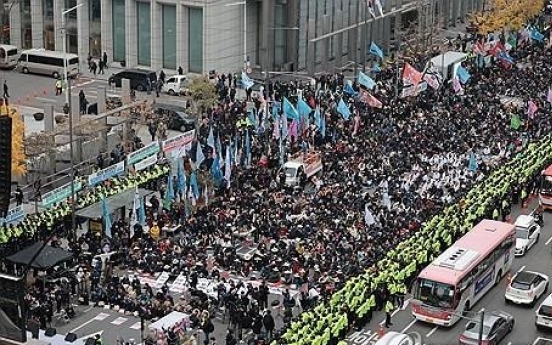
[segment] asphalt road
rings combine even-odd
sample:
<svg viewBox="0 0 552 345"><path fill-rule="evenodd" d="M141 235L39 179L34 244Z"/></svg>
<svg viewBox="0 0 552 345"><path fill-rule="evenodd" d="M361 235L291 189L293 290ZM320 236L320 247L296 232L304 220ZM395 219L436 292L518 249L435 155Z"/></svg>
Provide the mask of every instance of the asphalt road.
<svg viewBox="0 0 552 345"><path fill-rule="evenodd" d="M0 81L2 85L5 79L9 88L10 100L11 103L21 108L20 113L29 113L42 112L45 105L52 104L55 111L61 113L65 102L65 95L55 96L55 80L48 76L29 74L23 74L13 70L0 70ZM94 76L87 71L83 71L80 77L72 81L72 96L76 98L82 89L90 103L95 103L97 98L98 87L106 88L107 97L121 96L121 88L109 87L107 81L110 75L122 70L114 67L107 70L105 74ZM156 100L166 103L172 103L176 105L185 105L184 100L177 96L170 96L165 94ZM155 92L148 96L145 92L137 92L137 99L145 99L148 97L155 98Z"/></svg>
<svg viewBox="0 0 552 345"><path fill-rule="evenodd" d="M472 312L478 312L484 307L486 311L502 310L514 315L516 321L514 330L500 343L510 345L532 345L537 337L552 339L552 332L538 331L534 325L535 311L546 296L541 297L534 307L524 307L505 303L504 298L507 280L503 279L500 285L492 289L472 308ZM421 335L424 345L438 345L457 344L459 335L464 331L467 320L461 320L449 329L417 321L411 316L411 309L408 305L404 310L396 310L392 315L392 326L385 331L391 331L407 333L415 332ZM544 217L544 225L539 242L529 250L525 256L514 259L511 270L512 275L519 270L528 270L540 272L552 277L552 214L548 213ZM350 333L347 339L348 344L363 345L375 344L378 338L379 327L384 323L385 315L381 312L376 312L371 322L362 331ZM513 221L519 214L528 214L537 204L536 200L526 211L517 206L513 210Z"/></svg>

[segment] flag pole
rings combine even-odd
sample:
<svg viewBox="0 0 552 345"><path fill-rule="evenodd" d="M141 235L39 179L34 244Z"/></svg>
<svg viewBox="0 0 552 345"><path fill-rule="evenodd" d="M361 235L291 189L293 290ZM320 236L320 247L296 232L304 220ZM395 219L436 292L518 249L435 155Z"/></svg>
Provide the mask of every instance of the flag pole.
<svg viewBox="0 0 552 345"><path fill-rule="evenodd" d="M367 32L368 34L367 25L368 13L367 2L364 8L364 18L363 33L363 37L364 37L362 49L363 65L363 73L366 73L367 53L366 55L367 47ZM372 21L370 25L370 28L372 28ZM371 35L371 31L370 34L370 39L372 38Z"/></svg>
<svg viewBox="0 0 552 345"><path fill-rule="evenodd" d="M399 61L401 50L401 39L402 33L399 29L398 34L397 44L396 64L396 69L397 69L396 73L395 88L395 93L394 97L395 103L397 102L399 94L399 88L400 68L400 61Z"/></svg>

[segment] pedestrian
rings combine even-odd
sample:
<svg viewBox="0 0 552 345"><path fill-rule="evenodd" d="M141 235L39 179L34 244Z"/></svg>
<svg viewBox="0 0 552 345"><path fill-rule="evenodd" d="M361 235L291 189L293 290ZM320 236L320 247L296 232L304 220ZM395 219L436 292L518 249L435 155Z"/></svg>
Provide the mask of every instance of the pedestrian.
<svg viewBox="0 0 552 345"><path fill-rule="evenodd" d="M268 339L272 338L273 333L275 326L275 322L270 310L266 310L264 315L263 318L263 325L265 328L266 336Z"/></svg>
<svg viewBox="0 0 552 345"><path fill-rule="evenodd" d="M104 62L102 61L104 60L99 60L99 74L105 74L104 70L105 66Z"/></svg>
<svg viewBox="0 0 552 345"><path fill-rule="evenodd" d="M155 141L155 137L157 132L157 126L153 120L151 120L148 125L148 130L151 136L151 140L152 142Z"/></svg>
<svg viewBox="0 0 552 345"><path fill-rule="evenodd" d="M94 76L95 78L96 76L98 67L96 62L93 59L91 62L91 70Z"/></svg>
<svg viewBox="0 0 552 345"><path fill-rule="evenodd" d="M161 70L159 74L159 78L158 78L163 84L165 81L166 76L163 70Z"/></svg>
<svg viewBox="0 0 552 345"><path fill-rule="evenodd" d="M147 95L151 95L152 87L152 83L150 79L148 78L147 77L146 87Z"/></svg>
<svg viewBox="0 0 552 345"><path fill-rule="evenodd" d="M22 190L20 186L18 185L17 185L15 193L16 205L18 206L22 204L24 195Z"/></svg>
<svg viewBox="0 0 552 345"><path fill-rule="evenodd" d="M82 115L86 114L86 113L88 102L85 95L83 90L80 90L79 95L79 106L80 114Z"/></svg>
<svg viewBox="0 0 552 345"><path fill-rule="evenodd" d="M3 86L3 98L7 101L8 98L10 97L9 92L9 88L7 84L7 80L5 80Z"/></svg>
<svg viewBox="0 0 552 345"><path fill-rule="evenodd" d="M59 77L55 82L56 96L62 95L63 90L62 89L63 84L62 83L61 77Z"/></svg>
<svg viewBox="0 0 552 345"><path fill-rule="evenodd" d="M388 328L394 324L391 321L391 313L392 313L394 308L393 304L390 299L388 299L385 305L385 310L386 316L385 323L385 327Z"/></svg>
<svg viewBox="0 0 552 345"><path fill-rule="evenodd" d="M156 97L159 97L162 89L163 83L164 83L160 75L160 77L156 83L155 85Z"/></svg>
<svg viewBox="0 0 552 345"><path fill-rule="evenodd" d="M102 57L102 59L103 65L105 69L108 69L108 57L106 52L104 50Z"/></svg>
<svg viewBox="0 0 552 345"><path fill-rule="evenodd" d="M178 75L183 75L183 69L180 65L178 68Z"/></svg>

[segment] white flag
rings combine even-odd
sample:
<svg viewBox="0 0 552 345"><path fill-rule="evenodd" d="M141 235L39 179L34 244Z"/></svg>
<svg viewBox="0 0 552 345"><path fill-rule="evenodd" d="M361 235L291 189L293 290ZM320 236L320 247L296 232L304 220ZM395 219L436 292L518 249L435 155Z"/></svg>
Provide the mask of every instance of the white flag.
<svg viewBox="0 0 552 345"><path fill-rule="evenodd" d="M368 207L368 204L365 204L365 223L367 226L371 226L371 225L375 224L375 220L371 212Z"/></svg>
<svg viewBox="0 0 552 345"><path fill-rule="evenodd" d="M139 223L138 222L138 210L137 210L140 206L140 199L138 189L138 187L136 187L134 196L132 213L131 217L130 228L130 238L134 237L134 226Z"/></svg>

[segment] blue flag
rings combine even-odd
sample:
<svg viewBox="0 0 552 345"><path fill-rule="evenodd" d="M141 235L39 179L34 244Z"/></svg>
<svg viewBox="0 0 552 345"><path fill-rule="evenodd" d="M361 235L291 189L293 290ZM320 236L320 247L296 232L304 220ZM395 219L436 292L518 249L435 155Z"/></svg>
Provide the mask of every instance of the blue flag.
<svg viewBox="0 0 552 345"><path fill-rule="evenodd" d="M220 186L223 180L222 172L220 168L219 157L220 156L215 156L211 167L211 171L213 178L214 183L216 187Z"/></svg>
<svg viewBox="0 0 552 345"><path fill-rule="evenodd" d="M163 201L163 207L166 209L170 209L170 207L175 197L175 195L172 181L173 179L171 175L169 173L168 177L167 184Z"/></svg>
<svg viewBox="0 0 552 345"><path fill-rule="evenodd" d="M378 47L372 40L370 47L370 52L371 54L376 56L380 58L381 60L384 57L383 52L380 47Z"/></svg>
<svg viewBox="0 0 552 345"><path fill-rule="evenodd" d="M212 126L211 126L209 130L209 132L207 140L207 145L214 149L215 151L215 141L214 134Z"/></svg>
<svg viewBox="0 0 552 345"><path fill-rule="evenodd" d="M283 111L287 118L294 120L299 120L299 115L296 109L295 108L288 99L284 97L283 104Z"/></svg>
<svg viewBox="0 0 552 345"><path fill-rule="evenodd" d="M464 84L466 84L468 80L469 80L471 76L467 70L464 67L460 66L459 66L456 73L459 78L461 83Z"/></svg>
<svg viewBox="0 0 552 345"><path fill-rule="evenodd" d="M321 107L317 106L314 113L314 119L315 127L316 125L319 129L321 126L321 121L320 108Z"/></svg>
<svg viewBox="0 0 552 345"><path fill-rule="evenodd" d="M303 99L299 99L297 109L300 116L300 117L305 118L309 116L312 110L312 109Z"/></svg>
<svg viewBox="0 0 552 345"><path fill-rule="evenodd" d="M242 71L241 78L242 85L244 89L248 89L252 87L254 84L254 82L250 79L244 71L243 73Z"/></svg>
<svg viewBox="0 0 552 345"><path fill-rule="evenodd" d="M350 82L351 81L347 81L344 87L343 91L347 94L351 96L356 97L358 94L358 92L354 90Z"/></svg>
<svg viewBox="0 0 552 345"><path fill-rule="evenodd" d="M542 42L544 39L544 35L535 28L532 28L530 31L530 38L537 41Z"/></svg>
<svg viewBox="0 0 552 345"><path fill-rule="evenodd" d="M106 198L102 198L101 203L102 218L104 226L105 231L105 235L110 238L112 238L112 224L111 213L108 208L106 200Z"/></svg>
<svg viewBox="0 0 552 345"><path fill-rule="evenodd" d="M374 65L371 70L372 72L376 73L380 73L382 71L379 65Z"/></svg>
<svg viewBox="0 0 552 345"><path fill-rule="evenodd" d="M326 134L326 123L325 116L323 115L321 116L320 127L320 131L322 138L325 138Z"/></svg>
<svg viewBox="0 0 552 345"><path fill-rule="evenodd" d="M281 110L282 110L282 106L281 102L274 101L272 107L272 115L274 119L275 119L279 118Z"/></svg>
<svg viewBox="0 0 552 345"><path fill-rule="evenodd" d="M198 170L201 164L205 159L205 157L202 150L201 143L198 141L197 140L196 147L196 157L195 161L196 167Z"/></svg>
<svg viewBox="0 0 552 345"><path fill-rule="evenodd" d="M199 189L197 181L197 177L195 172L192 172L191 176L190 177L190 186L193 194L196 199L199 197Z"/></svg>
<svg viewBox="0 0 552 345"><path fill-rule="evenodd" d="M222 160L222 143L221 145L220 135L217 135L216 148L217 146L217 156L221 157Z"/></svg>
<svg viewBox="0 0 552 345"><path fill-rule="evenodd" d="M497 57L498 59L503 60L511 64L515 63L514 62L514 60L509 54L509 53L503 50L502 50L498 52Z"/></svg>
<svg viewBox="0 0 552 345"><path fill-rule="evenodd" d="M246 131L245 145L246 155L246 160L245 162L246 166L250 166L251 162L251 145L249 131Z"/></svg>
<svg viewBox="0 0 552 345"><path fill-rule="evenodd" d="M345 120L349 120L351 113L348 107L343 100L343 97L339 102L337 108L337 110L342 116Z"/></svg>
<svg viewBox="0 0 552 345"><path fill-rule="evenodd" d="M146 222L146 218L144 202L143 202L142 198L139 199L138 216L138 222L141 226L145 226Z"/></svg>
<svg viewBox="0 0 552 345"><path fill-rule="evenodd" d="M468 170L474 172L478 170L478 164L476 156L473 152L471 154L470 152L469 159Z"/></svg>
<svg viewBox="0 0 552 345"><path fill-rule="evenodd" d="M366 87L368 89L372 90L376 85L375 81L368 76L362 72L360 70L358 77L358 82L362 85Z"/></svg>
<svg viewBox="0 0 552 345"><path fill-rule="evenodd" d="M186 178L180 160L177 160L177 192L181 194L185 192L186 180Z"/></svg>

